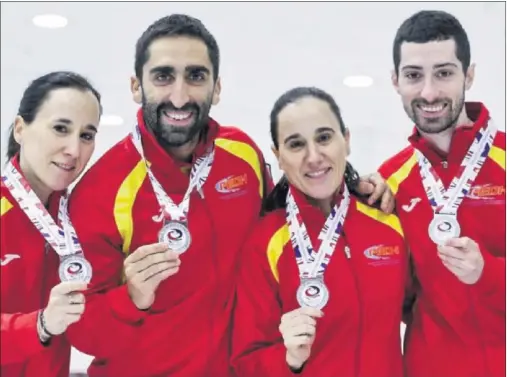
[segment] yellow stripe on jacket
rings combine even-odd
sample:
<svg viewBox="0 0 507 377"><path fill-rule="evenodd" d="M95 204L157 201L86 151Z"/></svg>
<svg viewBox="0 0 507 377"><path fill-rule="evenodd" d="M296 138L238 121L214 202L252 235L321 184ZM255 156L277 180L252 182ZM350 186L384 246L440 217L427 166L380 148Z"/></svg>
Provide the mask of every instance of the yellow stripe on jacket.
<svg viewBox="0 0 507 377"><path fill-rule="evenodd" d="M6 214L9 210L13 208L13 206L10 202L6 197L2 197L0 201L0 217Z"/></svg>
<svg viewBox="0 0 507 377"><path fill-rule="evenodd" d="M289 227L285 224L277 230L274 234L269 241L267 248L267 256L269 265L272 273L277 283L279 280L278 268L277 267L278 261L281 256L283 252L284 248L290 239Z"/></svg>
<svg viewBox="0 0 507 377"><path fill-rule="evenodd" d="M398 191L400 185L409 175L413 167L417 164L417 160L416 156L415 151L408 160L394 173L386 180L387 184L395 196Z"/></svg>
<svg viewBox="0 0 507 377"><path fill-rule="evenodd" d="M114 217L118 231L123 241L122 249L125 254L129 253L133 235L133 219L132 212L136 196L145 179L147 172L145 163L142 158L121 184L116 196L114 204Z"/></svg>
<svg viewBox="0 0 507 377"><path fill-rule="evenodd" d="M505 150L495 146L492 146L488 156L490 158L495 162L504 170L505 170L506 158L505 154Z"/></svg>

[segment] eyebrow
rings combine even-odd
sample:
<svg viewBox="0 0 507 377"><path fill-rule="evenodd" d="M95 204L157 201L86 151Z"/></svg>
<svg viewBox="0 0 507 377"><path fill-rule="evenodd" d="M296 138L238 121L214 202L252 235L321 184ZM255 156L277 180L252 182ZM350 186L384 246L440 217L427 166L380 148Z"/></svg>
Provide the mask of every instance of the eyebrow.
<svg viewBox="0 0 507 377"><path fill-rule="evenodd" d="M333 128L327 127L321 127L317 129L316 129L315 133L329 132L333 132L334 134L335 130ZM296 139L301 135L298 133L290 135L286 138L285 137L284 144L294 139Z"/></svg>
<svg viewBox="0 0 507 377"><path fill-rule="evenodd" d="M66 118L60 118L55 121L55 122L59 123L63 123L70 126L71 125L73 124L72 121ZM98 132L98 130L94 125L88 124L85 128L89 129L95 132Z"/></svg>
<svg viewBox="0 0 507 377"><path fill-rule="evenodd" d="M150 70L150 74L162 73L165 74L171 74L175 72L175 68L172 66L159 66L151 69ZM208 74L210 74L210 70L206 67L201 65L190 65L184 68L186 73L193 72L204 72Z"/></svg>
<svg viewBox="0 0 507 377"><path fill-rule="evenodd" d="M453 67L458 68L458 66L454 63L449 62L445 63L435 64L433 67L433 69L438 69L448 67ZM410 69L416 70L420 70L424 69L420 66L414 65L407 65L402 68L402 71Z"/></svg>

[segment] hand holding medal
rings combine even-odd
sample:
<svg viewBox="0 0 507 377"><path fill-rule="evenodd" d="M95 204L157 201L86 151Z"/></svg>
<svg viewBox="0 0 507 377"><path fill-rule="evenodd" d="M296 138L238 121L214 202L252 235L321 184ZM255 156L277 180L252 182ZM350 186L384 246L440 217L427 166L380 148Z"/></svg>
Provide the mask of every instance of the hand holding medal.
<svg viewBox="0 0 507 377"><path fill-rule="evenodd" d="M125 259L124 264L125 275L129 294L136 307L141 310L145 310L151 307L155 299L155 293L160 283L178 272L181 262L177 253L168 249L167 244L163 243L146 245L137 249Z"/></svg>
<svg viewBox="0 0 507 377"><path fill-rule="evenodd" d="M438 246L438 255L447 269L451 272L462 282L466 284L475 284L479 279L482 274L484 266L484 260L477 243L469 238L465 237L451 239L443 245Z"/></svg>
<svg viewBox="0 0 507 377"><path fill-rule="evenodd" d="M52 288L47 307L40 313L38 327L40 339L46 341L51 337L64 333L70 325L79 321L85 309L85 296L82 292L87 288L87 284L82 282L62 282Z"/></svg>
<svg viewBox="0 0 507 377"><path fill-rule="evenodd" d="M300 369L310 356L312 345L315 339L317 319L323 317L323 312L316 308L304 307L287 313L282 316L279 329L284 340L284 344L287 350L286 359L288 365L293 369Z"/></svg>

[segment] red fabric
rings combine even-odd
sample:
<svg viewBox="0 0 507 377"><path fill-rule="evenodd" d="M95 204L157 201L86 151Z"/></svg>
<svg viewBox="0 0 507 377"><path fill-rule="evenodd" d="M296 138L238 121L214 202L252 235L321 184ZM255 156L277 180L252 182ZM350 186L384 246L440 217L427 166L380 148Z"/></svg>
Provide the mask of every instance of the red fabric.
<svg viewBox="0 0 507 377"><path fill-rule="evenodd" d="M88 371L90 376L154 377L158 376L211 377L229 375L229 334L233 301L233 284L239 248L248 232L257 219L260 209L259 181L253 169L244 160L217 146L211 172L204 186L204 201L195 190L190 199L189 227L193 237L190 249L181 256L182 264L178 273L165 281L158 287L154 304L148 312L140 312L130 300L126 286L121 284L124 256L122 249L123 241L115 222L114 205L117 194L122 183L140 161L140 157L128 136L106 153L86 174L73 192L70 207L70 212L84 248L84 252L94 269L90 293L83 319L68 330L73 345L82 351L97 357ZM180 202L188 186L189 176L181 172L180 167L157 143L155 139L147 130L139 116L144 150L155 175L165 190L176 203ZM153 220L159 213L159 208L149 180L146 176L134 200L133 215L134 232L129 253L144 245L155 243L162 223ZM253 157L264 168L262 155L251 139L237 128L220 126L210 119L208 136L203 145L208 145L218 137L247 144L254 150ZM220 184L229 177L243 177L237 191L224 190Z"/></svg>
<svg viewBox="0 0 507 377"><path fill-rule="evenodd" d="M0 189L2 201L7 200L13 207L2 215L0 219L1 242L0 253L2 262L0 280L1 323L0 350L1 360L0 376L5 377L67 377L69 373L70 346L63 335L52 339L49 347L42 346L38 337L36 323L38 311L47 305L50 289L59 283L58 275L59 257L52 249L46 249L43 237L18 205L6 187L2 184ZM56 219L61 193L55 193L50 198L49 212ZM21 172L16 156L11 161ZM14 258L8 254L20 256Z"/></svg>
<svg viewBox="0 0 507 377"><path fill-rule="evenodd" d="M413 312L413 319L407 330L405 363L408 377L448 376L459 377L496 377L505 376L505 241L505 170L489 157L473 183L471 192L463 201L458 211L458 218L462 231L461 235L475 240L479 245L485 261L483 275L475 285L465 285L443 265L437 254L437 248L428 236L428 226L433 216L432 210L423 188L417 162L412 168L407 178L400 182L396 196L397 208L411 251L418 281L417 298ZM447 156L435 150L416 131L409 139L412 145L390 159L381 166L380 172L387 180L411 157L415 148L419 149L433 164L445 187L449 185L479 129L489 118L488 110L480 103L467 103L466 108L469 118L475 122L473 126L457 128L453 136L450 151ZM505 151L505 133L499 131L494 141L495 146ZM410 209L409 205L414 198L421 198L420 202ZM448 163L447 169L442 163L444 157Z"/></svg>
<svg viewBox="0 0 507 377"><path fill-rule="evenodd" d="M311 354L300 375L314 377L358 376L363 377L399 377L403 376L400 337L400 327L407 266L407 257L403 237L391 227L366 215L358 209L358 201L353 196L344 226L344 234L340 238L324 277L331 298L323 310L324 317L317 320L316 337ZM286 365L286 350L279 328L282 315L298 308L296 293L300 281L298 269L290 240L286 243L269 243L272 238L285 224L285 210L278 210L267 215L258 225L245 245L237 287L237 299L234 321L232 363L237 375L243 377L281 377L294 375ZM319 247L318 235L325 221L323 213L308 203L301 193L296 191L295 197L313 245ZM280 277L277 281L268 261L269 245L283 251L276 265ZM383 247L386 252L384 261L367 258L365 251L374 247ZM351 248L351 258L347 259L344 250L346 244ZM390 219L397 220L393 214Z"/></svg>

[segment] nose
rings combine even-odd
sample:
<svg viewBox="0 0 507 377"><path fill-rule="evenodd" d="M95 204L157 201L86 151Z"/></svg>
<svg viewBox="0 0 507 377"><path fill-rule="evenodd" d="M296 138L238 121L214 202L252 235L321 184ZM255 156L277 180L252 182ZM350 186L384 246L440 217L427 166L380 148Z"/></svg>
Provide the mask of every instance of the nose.
<svg viewBox="0 0 507 377"><path fill-rule="evenodd" d="M432 103L436 100L438 99L438 95L439 95L437 86L436 86L431 77L430 77L425 80L424 85L421 92L421 97L425 99L428 103Z"/></svg>
<svg viewBox="0 0 507 377"><path fill-rule="evenodd" d="M64 148L64 153L65 155L76 159L79 157L81 145L81 140L78 134L78 137L70 137L66 138L66 140Z"/></svg>
<svg viewBox="0 0 507 377"><path fill-rule="evenodd" d="M314 143L309 143L308 146L306 159L309 164L314 165L315 165L319 164L322 160L322 156L319 147Z"/></svg>
<svg viewBox="0 0 507 377"><path fill-rule="evenodd" d="M171 90L170 99L176 108L181 108L189 102L190 97L189 99L188 85L183 78L178 78L174 83Z"/></svg>

